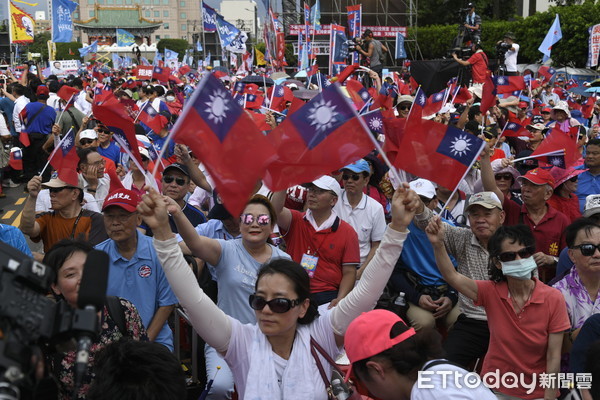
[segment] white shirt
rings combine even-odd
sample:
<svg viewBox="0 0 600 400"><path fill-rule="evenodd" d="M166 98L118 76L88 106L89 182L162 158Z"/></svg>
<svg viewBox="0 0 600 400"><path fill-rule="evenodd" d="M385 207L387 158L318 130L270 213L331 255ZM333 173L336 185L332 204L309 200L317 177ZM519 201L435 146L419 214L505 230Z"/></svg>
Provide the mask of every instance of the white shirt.
<svg viewBox="0 0 600 400"><path fill-rule="evenodd" d="M0 117L0 136L9 136L11 135L10 130L5 119L1 114Z"/></svg>
<svg viewBox="0 0 600 400"><path fill-rule="evenodd" d="M86 99L86 94L85 90L82 90L77 96L77 97L75 101L74 106L84 114L88 116L91 112L92 108L91 102L90 104Z"/></svg>
<svg viewBox="0 0 600 400"><path fill-rule="evenodd" d="M14 101L13 115L12 115L14 127L16 132L20 133L23 128L22 122L20 116L21 112L30 101L26 96L21 96Z"/></svg>
<svg viewBox="0 0 600 400"><path fill-rule="evenodd" d="M364 263L371 249L371 242L379 242L383 237L386 228L386 224L383 207L381 204L366 194L363 194L361 199L357 206L353 209L348 200L346 191L342 189L342 196L336 204L335 209L340 218L351 225L357 233L359 242L360 254L360 263Z"/></svg>
<svg viewBox="0 0 600 400"><path fill-rule="evenodd" d="M55 109L56 111L60 111L61 107L60 104L60 100L61 100L56 93L50 92L49 97L46 104L51 107Z"/></svg>
<svg viewBox="0 0 600 400"><path fill-rule="evenodd" d="M95 195L93 196L98 208L101 209L104 201L109 192L110 186L110 178L105 174L103 177L98 179L98 184ZM81 173L79 176L79 185L83 188L85 193L89 193L86 188L90 185Z"/></svg>
<svg viewBox="0 0 600 400"><path fill-rule="evenodd" d="M514 43L513 42L512 47L515 50L508 50L506 53L505 58L505 62L506 70L509 72L517 72L517 57L519 50L520 46L518 44Z"/></svg>

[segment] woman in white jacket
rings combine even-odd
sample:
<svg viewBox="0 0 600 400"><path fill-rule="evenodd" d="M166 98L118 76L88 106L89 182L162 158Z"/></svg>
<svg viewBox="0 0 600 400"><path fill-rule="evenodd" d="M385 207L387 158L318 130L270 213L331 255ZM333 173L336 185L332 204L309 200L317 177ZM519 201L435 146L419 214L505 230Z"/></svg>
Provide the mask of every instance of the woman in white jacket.
<svg viewBox="0 0 600 400"><path fill-rule="evenodd" d="M220 310L200 288L185 260L169 227L166 205L159 194L152 189L137 208L154 233L154 245L170 284L191 320L195 330L210 345L217 349L231 368L240 399L326 400L327 396L326 388L311 352L310 338L313 337L334 360L341 350L345 331L350 322L361 313L372 309L387 283L408 232L407 228L419 203L416 193L408 189L408 184L404 184L395 192L392 202L392 220L376 254L365 270L357 286L334 308L321 307L318 311L308 295L309 278L300 265L293 262L277 260L264 266L258 274L255 294L250 296L249 303L256 313L257 324L243 325ZM318 356L329 377L332 369L325 359Z"/></svg>

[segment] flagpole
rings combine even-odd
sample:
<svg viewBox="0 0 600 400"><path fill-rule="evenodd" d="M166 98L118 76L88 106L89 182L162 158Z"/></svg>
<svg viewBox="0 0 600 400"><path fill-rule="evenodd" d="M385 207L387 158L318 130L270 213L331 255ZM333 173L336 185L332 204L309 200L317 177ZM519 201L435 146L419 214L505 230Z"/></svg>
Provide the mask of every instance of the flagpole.
<svg viewBox="0 0 600 400"><path fill-rule="evenodd" d="M113 136L116 141L126 153L140 171L146 171L146 170L132 153L128 146L127 145L119 135L113 135ZM152 187L158 191L160 191L158 188L157 184L155 179L152 179ZM155 168L155 169L158 164L157 162ZM137 145L137 143L131 145Z"/></svg>
<svg viewBox="0 0 600 400"><path fill-rule="evenodd" d="M50 163L50 161L57 151L61 146L63 142L69 135L73 129L73 125L69 130L64 136L58 143L58 145L54 148L41 172L38 173L39 176L42 176L45 171Z"/></svg>
<svg viewBox="0 0 600 400"><path fill-rule="evenodd" d="M273 109L262 106L261 105L261 109L263 109L271 112L274 113L284 116L286 116L286 115L280 112L273 110Z"/></svg>
<svg viewBox="0 0 600 400"><path fill-rule="evenodd" d="M137 115L133 122L133 124L135 124L142 112L145 106L146 106L149 101L150 100L146 100L142 105L140 108L140 110Z"/></svg>
<svg viewBox="0 0 600 400"><path fill-rule="evenodd" d="M500 134L497 139L497 141L495 147L497 148L501 147L498 145L500 142L500 140L502 137L509 122L507 121L504 126Z"/></svg>
<svg viewBox="0 0 600 400"><path fill-rule="evenodd" d="M72 94L66 104L64 109L62 110L60 115L59 116L55 121L55 123L58 123L61 119L63 115L74 95L75 94Z"/></svg>
<svg viewBox="0 0 600 400"><path fill-rule="evenodd" d="M541 154L526 156L528 157L524 157L517 159L515 159L511 161L513 163L523 161L525 160L547 156L564 155L564 150L559 150L555 151Z"/></svg>

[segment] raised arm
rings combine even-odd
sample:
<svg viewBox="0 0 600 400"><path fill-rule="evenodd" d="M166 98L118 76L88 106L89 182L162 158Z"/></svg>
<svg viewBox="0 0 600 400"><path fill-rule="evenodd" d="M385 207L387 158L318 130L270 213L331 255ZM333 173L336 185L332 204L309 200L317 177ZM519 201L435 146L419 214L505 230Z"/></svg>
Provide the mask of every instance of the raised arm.
<svg viewBox="0 0 600 400"><path fill-rule="evenodd" d="M343 336L350 322L363 312L373 309L391 275L398 257L402 250L403 244L409 232L407 228L413 217L419 202L419 197L415 192L408 189L408 184L404 183L395 192L392 201L392 220L372 260L365 269L361 279L351 292L339 302L337 306L330 313L331 323L339 346L343 343Z"/></svg>
<svg viewBox="0 0 600 400"><path fill-rule="evenodd" d="M213 190L205 175L200 170L193 162L189 154L189 151L187 147L181 144L177 144L175 147L175 154L182 164L184 164L187 166L190 173L190 179L199 187L210 193L212 193Z"/></svg>
<svg viewBox="0 0 600 400"><path fill-rule="evenodd" d="M486 145L486 147L481 154L481 159L480 163L481 169L481 175L482 183L484 191L490 191L495 193L498 197L502 204L504 200L504 194L501 192L496 183L494 174L490 159L489 145Z"/></svg>
<svg viewBox="0 0 600 400"><path fill-rule="evenodd" d="M182 210L173 199L163 196L163 201L167 206L168 211L173 218L178 230L178 232L190 251L192 255L202 259L212 265L216 265L220 259L222 249L220 243L214 239L199 235L189 220L185 215Z"/></svg>
<svg viewBox="0 0 600 400"><path fill-rule="evenodd" d="M214 304L210 298L205 294L199 286L196 278L184 259L169 225L166 204L159 193L151 187L149 195L143 195L143 200L138 206L138 210L146 223L152 230L154 234L154 246L166 276L173 291L189 317L196 332L211 346L222 354L226 353L231 337L231 322L228 316Z"/></svg>
<svg viewBox="0 0 600 400"><path fill-rule="evenodd" d="M434 250L436 263L446 282L461 293L473 300L477 300L478 290L477 285L475 281L457 272L449 257L444 244L444 232L445 228L439 216L435 216L429 223L425 230Z"/></svg>
<svg viewBox="0 0 600 400"><path fill-rule="evenodd" d="M279 227L283 230L287 232L288 231L292 221L292 213L288 208L284 207L286 195L286 191L274 192L271 201L277 215L277 223Z"/></svg>

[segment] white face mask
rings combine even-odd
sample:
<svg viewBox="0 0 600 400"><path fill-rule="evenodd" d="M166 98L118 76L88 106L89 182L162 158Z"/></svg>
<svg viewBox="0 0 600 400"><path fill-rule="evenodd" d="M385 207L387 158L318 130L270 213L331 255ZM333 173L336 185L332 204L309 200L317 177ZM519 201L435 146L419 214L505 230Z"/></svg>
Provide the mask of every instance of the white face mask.
<svg viewBox="0 0 600 400"><path fill-rule="evenodd" d="M503 275L512 277L517 279L526 280L531 278L533 271L538 267L533 257L522 259L518 259L511 261L505 262L501 262Z"/></svg>
<svg viewBox="0 0 600 400"><path fill-rule="evenodd" d="M173 96L166 96L166 101L171 102L175 101L175 97Z"/></svg>

